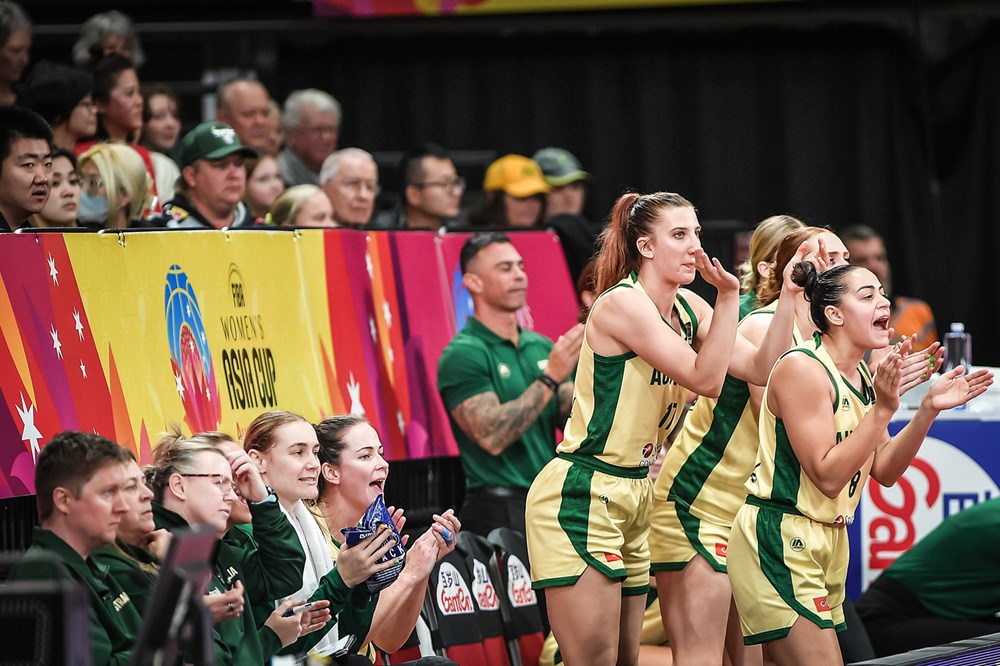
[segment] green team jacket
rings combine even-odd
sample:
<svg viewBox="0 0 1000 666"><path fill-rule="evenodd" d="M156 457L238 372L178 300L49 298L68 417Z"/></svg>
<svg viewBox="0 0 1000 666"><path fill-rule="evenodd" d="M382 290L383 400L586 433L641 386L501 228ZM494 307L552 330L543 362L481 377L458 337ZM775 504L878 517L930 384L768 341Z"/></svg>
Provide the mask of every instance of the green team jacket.
<svg viewBox="0 0 1000 666"><path fill-rule="evenodd" d="M117 541L93 553L91 559L106 568L119 585L129 596L138 613L144 613L156 583L159 564L154 555L147 550Z"/></svg>
<svg viewBox="0 0 1000 666"><path fill-rule="evenodd" d="M238 580L243 582L245 612L238 618L218 623L214 626L217 664L245 666L261 666L282 648L279 638L265 623L270 612L257 617L253 602L268 596L279 598L295 592L301 585L305 557L294 529L281 512L276 502L249 503L257 540L247 540L237 534L231 539L228 534L220 542L212 578L206 593L223 593L232 588ZM172 530L189 526L182 517L154 502L153 507L156 526Z"/></svg>
<svg viewBox="0 0 1000 666"><path fill-rule="evenodd" d="M81 583L86 586L90 599L89 615L92 659L95 666L127 664L131 661L133 640L142 620L129 596L109 573L107 567L90 558L84 559L71 547L51 531L36 527L33 533L33 540L24 558L12 571L10 576L11 580L50 580L53 576L53 568L30 560L52 555L62 563L65 575L62 579Z"/></svg>

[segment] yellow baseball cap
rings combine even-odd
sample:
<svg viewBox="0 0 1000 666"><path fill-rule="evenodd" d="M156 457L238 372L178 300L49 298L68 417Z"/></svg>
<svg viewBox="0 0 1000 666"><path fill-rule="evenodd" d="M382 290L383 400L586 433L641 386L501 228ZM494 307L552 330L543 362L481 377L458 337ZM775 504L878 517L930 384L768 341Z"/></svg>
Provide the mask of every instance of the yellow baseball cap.
<svg viewBox="0 0 1000 666"><path fill-rule="evenodd" d="M484 180L483 188L487 191L501 190L514 197L523 198L549 192L551 188L544 179L541 169L535 161L525 156L513 154L509 154L496 160L488 167Z"/></svg>

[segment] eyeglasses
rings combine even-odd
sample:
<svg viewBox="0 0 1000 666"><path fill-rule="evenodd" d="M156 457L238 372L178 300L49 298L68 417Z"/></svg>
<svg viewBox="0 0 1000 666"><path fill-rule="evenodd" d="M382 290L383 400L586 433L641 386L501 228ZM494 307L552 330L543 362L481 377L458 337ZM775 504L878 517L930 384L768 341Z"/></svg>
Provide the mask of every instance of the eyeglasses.
<svg viewBox="0 0 1000 666"><path fill-rule="evenodd" d="M439 187L446 191L461 191L465 189L466 183L465 179L462 177L457 177L450 180L438 181L423 183L416 183L412 185L419 188L428 188Z"/></svg>
<svg viewBox="0 0 1000 666"><path fill-rule="evenodd" d="M86 108L87 109L92 109L96 108L97 104L92 99L88 98L84 98L78 102L77 106Z"/></svg>
<svg viewBox="0 0 1000 666"><path fill-rule="evenodd" d="M363 188L372 194L377 195L381 189L379 185L376 181L366 181L358 179L346 179L348 180L339 181L339 186L353 193L357 193Z"/></svg>
<svg viewBox="0 0 1000 666"><path fill-rule="evenodd" d="M103 179L99 178L94 178L82 177L79 182L88 192L95 193L103 187L104 185Z"/></svg>
<svg viewBox="0 0 1000 666"><path fill-rule="evenodd" d="M197 473L184 474L183 472L178 474L183 477L207 478L211 480L211 483L217 487L224 497L228 496L230 492L237 494L237 486L231 479L221 474Z"/></svg>

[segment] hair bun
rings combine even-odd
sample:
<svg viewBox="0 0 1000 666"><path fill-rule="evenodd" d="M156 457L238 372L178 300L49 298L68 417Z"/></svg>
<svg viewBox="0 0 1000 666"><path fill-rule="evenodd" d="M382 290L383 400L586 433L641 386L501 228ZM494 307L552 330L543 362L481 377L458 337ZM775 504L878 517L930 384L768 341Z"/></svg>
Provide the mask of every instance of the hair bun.
<svg viewBox="0 0 1000 666"><path fill-rule="evenodd" d="M804 289L804 293L807 300L811 300L811 295L817 283L818 273L814 264L810 261L799 261L793 268L791 277L793 282Z"/></svg>

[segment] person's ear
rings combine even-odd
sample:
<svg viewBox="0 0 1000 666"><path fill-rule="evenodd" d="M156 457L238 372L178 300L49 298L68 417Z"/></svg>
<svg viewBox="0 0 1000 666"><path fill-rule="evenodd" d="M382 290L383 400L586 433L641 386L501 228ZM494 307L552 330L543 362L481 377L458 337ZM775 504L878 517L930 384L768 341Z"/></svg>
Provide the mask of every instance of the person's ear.
<svg viewBox="0 0 1000 666"><path fill-rule="evenodd" d="M639 252L642 257L649 259L653 257L652 239L648 236L641 236L636 241L636 245Z"/></svg>
<svg viewBox="0 0 1000 666"><path fill-rule="evenodd" d="M69 514L69 504L74 497L70 491L64 487L57 487L52 492L52 500L54 509L60 513L65 514Z"/></svg>
<svg viewBox="0 0 1000 666"><path fill-rule="evenodd" d="M339 485L340 477L340 473L339 468L329 463L322 463L321 472L325 480L330 484Z"/></svg>
<svg viewBox="0 0 1000 666"><path fill-rule="evenodd" d="M177 472L173 472L168 479L168 487L173 494L179 499L186 499L186 490L184 480L181 474Z"/></svg>
<svg viewBox="0 0 1000 666"><path fill-rule="evenodd" d="M266 460L259 450L255 449L251 449L248 454L260 473L266 473Z"/></svg>
<svg viewBox="0 0 1000 666"><path fill-rule="evenodd" d="M184 181L188 188L191 188L195 186L195 175L194 173L195 169L195 165L188 165L183 168L181 174Z"/></svg>
<svg viewBox="0 0 1000 666"><path fill-rule="evenodd" d="M421 188L411 184L406 186L404 190L404 196L407 205L416 207L420 202L420 198Z"/></svg>
<svg viewBox="0 0 1000 666"><path fill-rule="evenodd" d="M774 267L773 262L763 261L757 262L756 268L758 275L765 279L770 278Z"/></svg>
<svg viewBox="0 0 1000 666"><path fill-rule="evenodd" d="M467 271L463 276L463 284L470 293L475 294L481 293L483 290L483 280L477 275Z"/></svg>
<svg viewBox="0 0 1000 666"><path fill-rule="evenodd" d="M844 322L843 315L837 306L829 305L824 308L824 313L828 321L833 325L838 326L842 326Z"/></svg>

